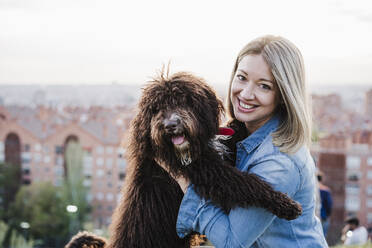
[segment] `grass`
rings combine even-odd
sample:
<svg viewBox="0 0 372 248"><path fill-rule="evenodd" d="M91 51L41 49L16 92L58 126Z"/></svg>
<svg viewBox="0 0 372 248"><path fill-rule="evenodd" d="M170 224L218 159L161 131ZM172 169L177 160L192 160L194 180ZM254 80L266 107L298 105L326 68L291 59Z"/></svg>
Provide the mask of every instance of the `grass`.
<svg viewBox="0 0 372 248"><path fill-rule="evenodd" d="M372 244L371 241L368 241L367 244L363 245L356 245L348 246L340 245L329 247L332 248L372 248Z"/></svg>

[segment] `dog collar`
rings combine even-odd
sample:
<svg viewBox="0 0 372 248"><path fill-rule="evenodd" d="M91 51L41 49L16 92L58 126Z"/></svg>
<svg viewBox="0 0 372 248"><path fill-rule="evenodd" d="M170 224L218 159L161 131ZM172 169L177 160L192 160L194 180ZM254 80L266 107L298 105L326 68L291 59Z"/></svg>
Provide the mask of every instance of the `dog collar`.
<svg viewBox="0 0 372 248"><path fill-rule="evenodd" d="M218 135L232 136L235 132L232 128L222 127L220 127L219 130Z"/></svg>

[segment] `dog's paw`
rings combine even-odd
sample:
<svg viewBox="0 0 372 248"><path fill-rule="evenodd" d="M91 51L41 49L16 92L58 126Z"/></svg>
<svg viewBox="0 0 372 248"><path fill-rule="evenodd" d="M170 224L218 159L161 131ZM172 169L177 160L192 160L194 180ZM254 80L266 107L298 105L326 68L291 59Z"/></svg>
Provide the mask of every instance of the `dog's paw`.
<svg viewBox="0 0 372 248"><path fill-rule="evenodd" d="M288 211L284 212L282 217L278 216L281 218L283 218L287 220L292 220L298 218L302 213L302 208L300 204L296 202L293 201L293 204L290 205Z"/></svg>
<svg viewBox="0 0 372 248"><path fill-rule="evenodd" d="M271 205L271 210L274 214L280 218L288 220L292 220L298 218L302 213L302 208L300 204L290 198L286 194L280 193L281 195L282 196L275 199L279 200Z"/></svg>

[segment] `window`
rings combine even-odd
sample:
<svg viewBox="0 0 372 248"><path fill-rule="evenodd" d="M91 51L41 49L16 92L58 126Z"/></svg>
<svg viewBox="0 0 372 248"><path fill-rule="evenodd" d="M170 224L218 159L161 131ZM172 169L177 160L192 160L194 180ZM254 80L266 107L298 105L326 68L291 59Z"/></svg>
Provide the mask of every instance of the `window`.
<svg viewBox="0 0 372 248"><path fill-rule="evenodd" d="M83 169L83 173L85 177L89 177L87 176L91 177L92 173L92 169L90 168L88 168L84 167Z"/></svg>
<svg viewBox="0 0 372 248"><path fill-rule="evenodd" d="M108 168L112 168L113 163L113 159L111 158L107 158L106 161L106 167Z"/></svg>
<svg viewBox="0 0 372 248"><path fill-rule="evenodd" d="M43 151L44 153L48 153L49 151L49 147L47 146L43 146Z"/></svg>
<svg viewBox="0 0 372 248"><path fill-rule="evenodd" d="M112 193L108 193L106 196L107 201L113 201L113 197L114 198Z"/></svg>
<svg viewBox="0 0 372 248"><path fill-rule="evenodd" d="M62 178L58 178L54 181L54 185L57 186L62 186L63 180Z"/></svg>
<svg viewBox="0 0 372 248"><path fill-rule="evenodd" d="M360 207L360 201L359 197L355 196L347 196L345 200L345 210L350 211L359 211Z"/></svg>
<svg viewBox="0 0 372 248"><path fill-rule="evenodd" d="M119 174L119 178L120 180L124 180L125 178L125 173L124 172L120 172Z"/></svg>
<svg viewBox="0 0 372 248"><path fill-rule="evenodd" d="M360 157L354 156L347 156L347 159L346 164L348 169L359 169L360 167Z"/></svg>
<svg viewBox="0 0 372 248"><path fill-rule="evenodd" d="M84 168L90 169L91 168L93 163L93 159L92 156L87 155L85 156L84 156L83 160Z"/></svg>
<svg viewBox="0 0 372 248"><path fill-rule="evenodd" d="M107 217L106 220L106 225L109 225L111 222L111 217ZM110 212L113 210L112 206L109 206L108 209Z"/></svg>
<svg viewBox="0 0 372 248"><path fill-rule="evenodd" d="M29 179L22 179L22 183L25 185L30 185L31 184L31 180Z"/></svg>
<svg viewBox="0 0 372 248"><path fill-rule="evenodd" d="M40 153L35 153L34 152L33 157L35 163L40 163L40 162L42 158Z"/></svg>
<svg viewBox="0 0 372 248"><path fill-rule="evenodd" d="M345 188L346 194L347 195L359 195L360 189L359 185L353 184L347 184Z"/></svg>
<svg viewBox="0 0 372 248"><path fill-rule="evenodd" d="M55 167L54 170L56 176L62 177L64 175L64 171L63 167L57 166L59 167Z"/></svg>
<svg viewBox="0 0 372 248"><path fill-rule="evenodd" d="M64 146L56 145L55 148L55 154L59 155L63 154L64 151L62 150L64 150L63 147Z"/></svg>
<svg viewBox="0 0 372 248"><path fill-rule="evenodd" d="M22 169L30 169L30 164L22 164Z"/></svg>
<svg viewBox="0 0 372 248"><path fill-rule="evenodd" d="M92 197L93 198L91 193L89 191L86 195L86 199L89 203L92 201Z"/></svg>
<svg viewBox="0 0 372 248"><path fill-rule="evenodd" d="M30 152L22 152L21 155L22 164L26 164L31 162L31 159L32 157Z"/></svg>
<svg viewBox="0 0 372 248"><path fill-rule="evenodd" d="M99 168L96 172L97 177L102 177L104 174L104 170L100 169Z"/></svg>
<svg viewBox="0 0 372 248"><path fill-rule="evenodd" d="M30 150L30 145L28 144L24 144L24 152L29 152Z"/></svg>
<svg viewBox="0 0 372 248"><path fill-rule="evenodd" d="M85 151L85 155L88 156L92 156L92 148L90 147L84 147L83 150Z"/></svg>
<svg viewBox="0 0 372 248"><path fill-rule="evenodd" d="M372 166L372 157L368 157L367 160L367 162L368 166Z"/></svg>
<svg viewBox="0 0 372 248"><path fill-rule="evenodd" d="M124 156L125 150L124 148L118 148L117 150L118 158L122 158Z"/></svg>
<svg viewBox="0 0 372 248"><path fill-rule="evenodd" d="M102 157L98 157L100 158L97 158L96 163L97 166L103 166L104 162L104 159Z"/></svg>
<svg viewBox="0 0 372 248"><path fill-rule="evenodd" d="M116 125L120 126L123 125L123 120L119 118L119 119L116 120Z"/></svg>
<svg viewBox="0 0 372 248"><path fill-rule="evenodd" d="M120 193L118 194L117 195L117 202L120 202L121 198L122 197Z"/></svg>
<svg viewBox="0 0 372 248"><path fill-rule="evenodd" d="M34 150L37 151L41 151L41 147L42 148L40 144L38 143L34 145Z"/></svg>
<svg viewBox="0 0 372 248"><path fill-rule="evenodd" d="M102 200L104 198L104 194L100 192L99 191L96 195L96 197L98 200Z"/></svg>
<svg viewBox="0 0 372 248"><path fill-rule="evenodd" d="M372 213L367 213L367 221L368 223L372 223Z"/></svg>
<svg viewBox="0 0 372 248"><path fill-rule="evenodd" d="M4 142L0 141L0 152L3 152L4 150Z"/></svg>
<svg viewBox="0 0 372 248"><path fill-rule="evenodd" d="M63 160L62 156L56 156L55 159L55 165L58 166L62 166L63 164Z"/></svg>
<svg viewBox="0 0 372 248"><path fill-rule="evenodd" d="M366 189L367 192L367 195L372 195L372 185L368 185L367 187L367 191Z"/></svg>
<svg viewBox="0 0 372 248"><path fill-rule="evenodd" d="M121 158L117 160L119 161L118 162L119 170L123 171L124 169L125 171L126 165L126 160Z"/></svg>
<svg viewBox="0 0 372 248"><path fill-rule="evenodd" d="M104 152L104 147L103 146L100 146L96 147L96 153L99 154L103 154Z"/></svg>
<svg viewBox="0 0 372 248"><path fill-rule="evenodd" d="M106 153L109 154L113 154L114 148L110 146L111 147L106 147Z"/></svg>
<svg viewBox="0 0 372 248"><path fill-rule="evenodd" d="M372 171L367 171L367 177L368 179L372 179Z"/></svg>
<svg viewBox="0 0 372 248"><path fill-rule="evenodd" d="M91 186L91 180L87 179L84 179L83 181L83 185L87 187Z"/></svg>
<svg viewBox="0 0 372 248"><path fill-rule="evenodd" d="M350 171L348 172L347 173L347 177L349 181L353 181L355 182L359 181L359 180L361 177L361 173L358 171Z"/></svg>
<svg viewBox="0 0 372 248"><path fill-rule="evenodd" d="M372 198L368 198L367 201L367 206L368 208L372 208Z"/></svg>
<svg viewBox="0 0 372 248"><path fill-rule="evenodd" d="M46 164L50 163L51 159L50 160L50 156L45 156L44 159L44 163Z"/></svg>

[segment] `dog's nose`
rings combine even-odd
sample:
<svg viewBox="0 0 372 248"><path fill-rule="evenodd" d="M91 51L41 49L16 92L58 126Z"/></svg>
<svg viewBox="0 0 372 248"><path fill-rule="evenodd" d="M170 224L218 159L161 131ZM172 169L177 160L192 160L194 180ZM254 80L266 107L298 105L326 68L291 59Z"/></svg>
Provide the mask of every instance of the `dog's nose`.
<svg viewBox="0 0 372 248"><path fill-rule="evenodd" d="M175 131L175 130L180 123L180 122L179 118L169 118L171 119L164 120L164 126L165 128L168 132Z"/></svg>

